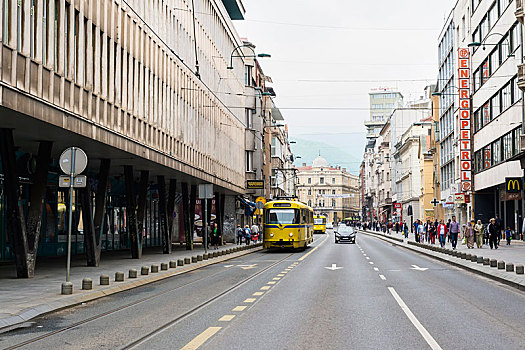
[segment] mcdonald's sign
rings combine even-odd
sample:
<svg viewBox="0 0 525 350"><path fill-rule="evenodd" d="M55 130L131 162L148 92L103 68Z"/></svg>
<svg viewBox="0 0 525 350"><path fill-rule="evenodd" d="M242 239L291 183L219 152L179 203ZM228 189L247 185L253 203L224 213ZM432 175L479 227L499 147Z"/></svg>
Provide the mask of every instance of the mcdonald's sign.
<svg viewBox="0 0 525 350"><path fill-rule="evenodd" d="M506 178L505 181L505 188L507 193L520 193L522 189L523 183L521 178Z"/></svg>

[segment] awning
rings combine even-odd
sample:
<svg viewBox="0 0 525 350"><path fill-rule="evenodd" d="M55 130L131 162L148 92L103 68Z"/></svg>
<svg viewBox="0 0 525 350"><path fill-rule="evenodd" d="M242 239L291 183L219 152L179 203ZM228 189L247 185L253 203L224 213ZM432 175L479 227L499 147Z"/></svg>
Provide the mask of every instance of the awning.
<svg viewBox="0 0 525 350"><path fill-rule="evenodd" d="M238 198L245 207L245 215L248 216L252 216L254 213L256 209L256 203L250 201L244 198L239 196Z"/></svg>

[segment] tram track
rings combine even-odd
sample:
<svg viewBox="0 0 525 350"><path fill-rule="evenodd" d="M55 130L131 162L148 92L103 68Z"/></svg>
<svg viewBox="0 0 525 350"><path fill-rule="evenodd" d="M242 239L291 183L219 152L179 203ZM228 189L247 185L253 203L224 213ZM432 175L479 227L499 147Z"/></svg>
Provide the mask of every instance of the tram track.
<svg viewBox="0 0 525 350"><path fill-rule="evenodd" d="M122 306L117 307L110 310L71 324L51 332L49 332L8 347L4 348L5 350L18 349L28 345L36 344L41 341L56 335L63 334L72 329L88 324L92 322L117 313L126 310L170 293L203 281L221 274L227 273L229 270L223 270L187 283L182 284L177 286L129 303ZM277 262L250 276L244 279L232 287L213 297L195 307L178 317L179 320L191 314L231 291L279 263L289 258L294 253L292 253ZM173 320L167 323L174 324Z"/></svg>

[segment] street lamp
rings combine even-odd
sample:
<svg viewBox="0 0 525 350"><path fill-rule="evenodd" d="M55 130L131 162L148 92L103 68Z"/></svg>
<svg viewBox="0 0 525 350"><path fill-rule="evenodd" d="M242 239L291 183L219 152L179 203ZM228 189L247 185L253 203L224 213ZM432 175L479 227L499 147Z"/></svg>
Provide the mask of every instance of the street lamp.
<svg viewBox="0 0 525 350"><path fill-rule="evenodd" d="M271 96L273 95L269 92L265 91L260 87L255 87L254 90L259 92L261 95L262 96Z"/></svg>
<svg viewBox="0 0 525 350"><path fill-rule="evenodd" d="M506 36L500 33L491 33L480 42L472 42L467 45L469 47L478 47L482 46L484 51L486 49L486 45L496 46L503 45L503 44L508 45L509 49L509 53L508 53L507 57L514 57L515 55L511 53L510 52L510 42L508 37L505 38L505 43L500 42L498 43L492 44L488 44L484 42L490 37L494 35L498 35L502 37L502 38Z"/></svg>
<svg viewBox="0 0 525 350"><path fill-rule="evenodd" d="M226 68L230 70L234 69L233 64L233 58L236 57L245 57L258 58L256 57L263 58L270 58L271 56L270 54L264 53L256 54L252 46L247 44L243 44L238 46L234 48L230 56L230 64L231 65ZM253 53L253 55L249 55L247 56L242 53L238 54L235 55L235 52L239 50L239 49L245 47L246 47L250 49Z"/></svg>

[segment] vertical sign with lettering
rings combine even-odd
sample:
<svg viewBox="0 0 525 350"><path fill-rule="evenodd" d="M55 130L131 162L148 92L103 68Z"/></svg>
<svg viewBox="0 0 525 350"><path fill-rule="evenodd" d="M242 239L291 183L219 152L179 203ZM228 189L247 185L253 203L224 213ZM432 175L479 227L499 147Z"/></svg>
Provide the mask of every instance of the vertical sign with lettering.
<svg viewBox="0 0 525 350"><path fill-rule="evenodd" d="M461 184L461 192L469 192L472 188L472 174L471 129L470 82L470 63L469 58L470 54L468 49L460 48L458 51L458 67L459 89L459 119L460 133L459 137L460 145L460 162Z"/></svg>

